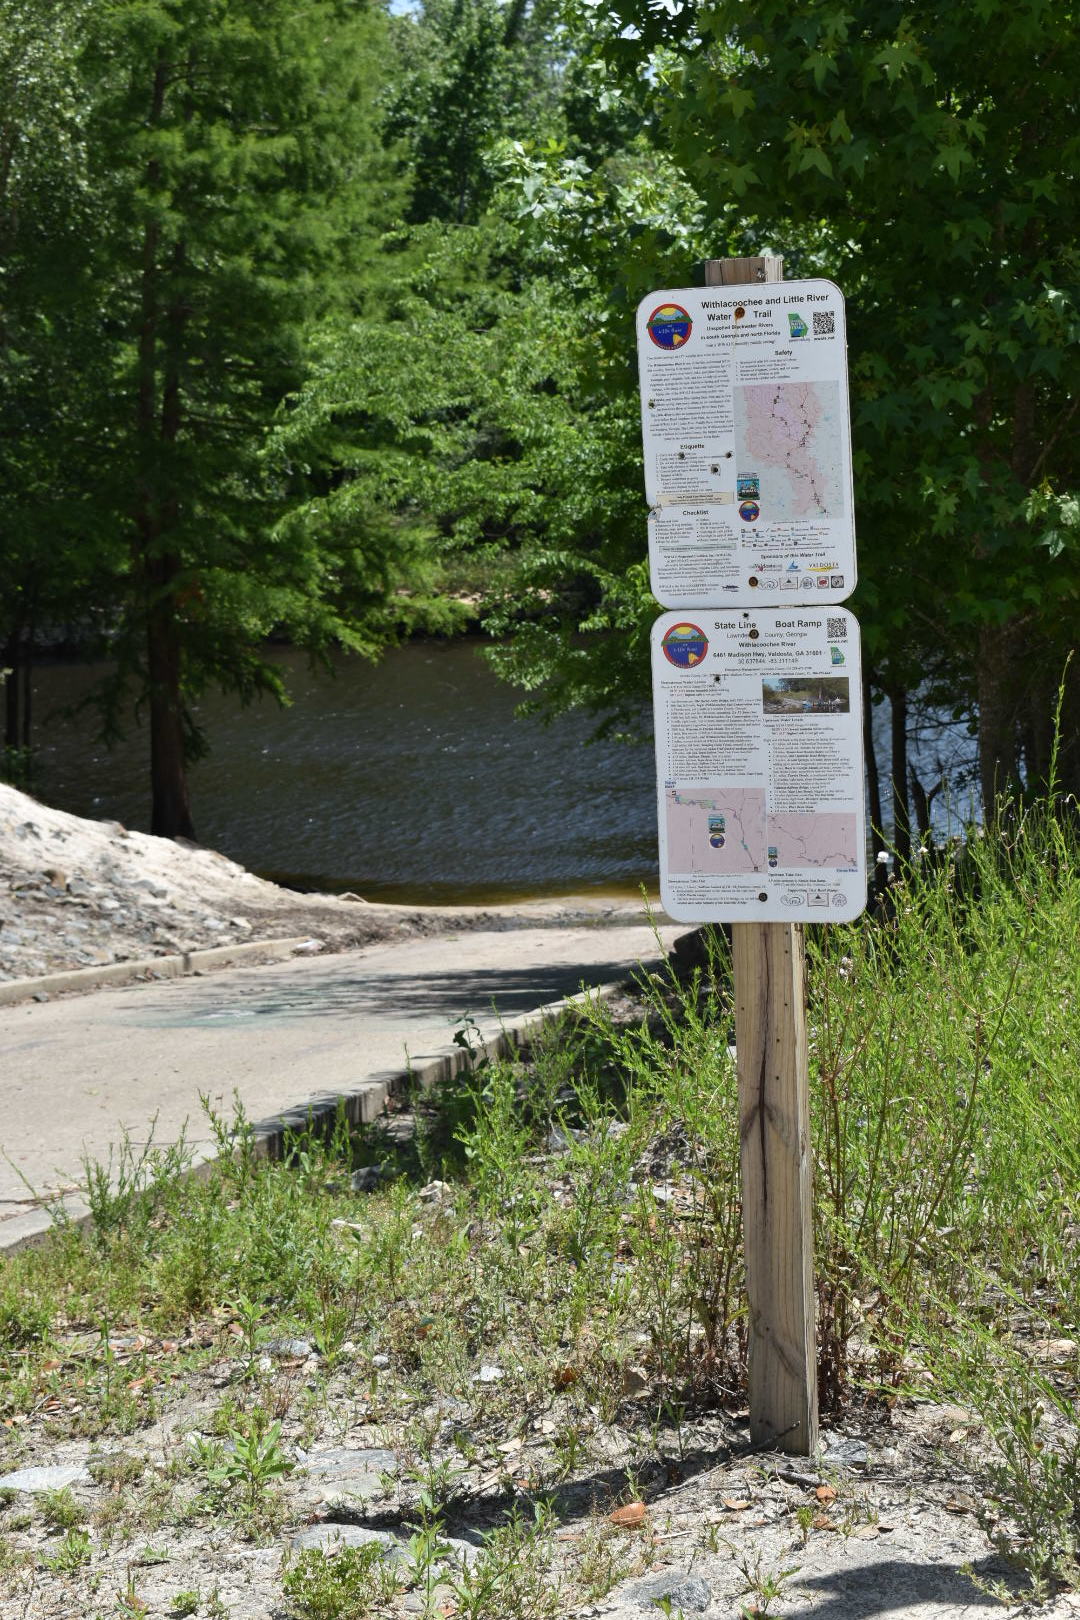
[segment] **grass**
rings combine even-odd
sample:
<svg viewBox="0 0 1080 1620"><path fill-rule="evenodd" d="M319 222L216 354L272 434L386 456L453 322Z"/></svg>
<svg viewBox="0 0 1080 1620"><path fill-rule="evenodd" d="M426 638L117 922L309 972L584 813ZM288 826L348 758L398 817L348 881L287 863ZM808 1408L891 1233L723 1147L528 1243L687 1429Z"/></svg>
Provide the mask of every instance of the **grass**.
<svg viewBox="0 0 1080 1620"><path fill-rule="evenodd" d="M283 1162L260 1160L245 1119L214 1122L226 1154L199 1180L184 1177L184 1150L117 1155L111 1174L87 1168L95 1219L86 1231L61 1227L43 1249L11 1257L0 1272L0 1409L15 1456L29 1414L47 1436L93 1435L92 1473L104 1491L89 1541L79 1505L63 1494L35 1505L30 1538L53 1526L43 1566L76 1581L91 1552L170 1528L230 1522L238 1535L273 1539L289 1522L295 1449L365 1429L403 1459L397 1489L411 1553L392 1567L364 1548L294 1558L282 1580L294 1613L316 1620L386 1611L410 1587L430 1613L449 1600L463 1616L532 1620L563 1612L648 1562L648 1542L613 1533L604 1516L666 1436L745 1399L746 1309L742 1286L737 1114L727 949L717 932L708 968L688 986L663 978L645 985L641 1018L624 1023L602 1005L544 1036L526 1062L489 1063L478 1049L471 1072L417 1101L411 1131L296 1138ZM889 890L886 916L809 935L821 1390L832 1411L860 1393L888 1403L912 1394L956 1401L979 1415L994 1445L987 1485L996 1518L989 1527L1041 1596L1080 1578L1080 1449L1075 1422L1080 1311L1080 1087L1076 1084L1080 870L1072 834L1062 820L1032 810L959 847L929 853ZM464 1491L495 1500L482 1556L455 1571L440 1551ZM202 1408L153 1465L137 1457L139 1430L176 1406L186 1386L201 1391ZM560 1508L592 1496L592 1527L553 1562ZM321 1352L315 1371L272 1363L265 1347L286 1336L309 1339ZM351 1195L347 1171L375 1160L388 1172L378 1192ZM611 1424L629 1436L630 1455L612 1472L602 1445Z"/></svg>

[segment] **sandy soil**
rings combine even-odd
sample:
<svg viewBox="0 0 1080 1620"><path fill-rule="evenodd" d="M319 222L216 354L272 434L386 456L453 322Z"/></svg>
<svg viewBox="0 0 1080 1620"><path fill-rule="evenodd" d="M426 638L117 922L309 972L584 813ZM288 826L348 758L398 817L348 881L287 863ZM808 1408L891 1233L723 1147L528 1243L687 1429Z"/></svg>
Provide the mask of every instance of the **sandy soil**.
<svg viewBox="0 0 1080 1620"><path fill-rule="evenodd" d="M0 981L180 953L207 947L306 935L332 950L455 929L555 925L584 917L621 918L641 912L636 902L572 899L513 906L420 908L370 904L361 898L298 894L262 880L216 851L128 830L117 822L86 820L49 807L0 782Z"/></svg>

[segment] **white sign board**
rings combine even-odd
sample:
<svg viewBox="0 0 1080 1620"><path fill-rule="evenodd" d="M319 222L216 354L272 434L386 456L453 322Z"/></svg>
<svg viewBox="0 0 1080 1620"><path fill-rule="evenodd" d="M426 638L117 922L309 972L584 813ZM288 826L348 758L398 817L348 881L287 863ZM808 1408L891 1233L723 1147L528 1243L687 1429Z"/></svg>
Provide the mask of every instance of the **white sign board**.
<svg viewBox="0 0 1080 1620"><path fill-rule="evenodd" d="M855 588L855 545L844 300L837 286L824 279L653 292L638 308L639 363L652 590L658 601L675 608L730 599L785 607L843 601Z"/></svg>
<svg viewBox="0 0 1080 1620"><path fill-rule="evenodd" d="M857 621L843 608L805 608L797 601L791 611L695 609L691 614L665 613L653 626L652 643L662 903L668 915L679 921L845 921L865 907L867 879L863 782L860 641Z"/></svg>

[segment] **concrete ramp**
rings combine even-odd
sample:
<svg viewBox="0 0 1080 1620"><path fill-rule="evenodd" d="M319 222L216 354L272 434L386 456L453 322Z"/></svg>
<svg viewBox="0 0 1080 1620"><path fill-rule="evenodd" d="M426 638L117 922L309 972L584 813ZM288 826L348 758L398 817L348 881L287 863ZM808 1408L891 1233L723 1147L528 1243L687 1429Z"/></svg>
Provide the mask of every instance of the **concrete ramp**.
<svg viewBox="0 0 1080 1620"><path fill-rule="evenodd" d="M284 1127L334 1108L343 1096L354 1120L372 1119L411 1070L430 1082L466 1060L454 1032L474 1024L485 1042L504 1048L518 1043L544 1010L589 987L610 986L629 979L642 963L655 968L684 928L592 925L467 932L183 979L102 990L90 995L0 1007L0 1092L4 1121L0 1167L0 1249L32 1241L50 1226L46 1203L60 1196L74 1219L85 1210L77 1194L83 1158L104 1162L126 1133L134 1145L153 1140L163 1146L185 1133L200 1158L212 1153L212 1140L198 1098L206 1092L215 1109L230 1117L237 1097L269 1149Z"/></svg>

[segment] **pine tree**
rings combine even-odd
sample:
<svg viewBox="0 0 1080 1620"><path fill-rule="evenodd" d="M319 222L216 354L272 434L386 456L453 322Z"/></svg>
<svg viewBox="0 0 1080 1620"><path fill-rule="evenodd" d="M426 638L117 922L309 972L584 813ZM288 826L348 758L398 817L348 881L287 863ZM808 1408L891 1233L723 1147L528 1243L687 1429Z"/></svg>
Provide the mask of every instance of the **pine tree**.
<svg viewBox="0 0 1080 1620"><path fill-rule="evenodd" d="M85 620L87 600L101 592L108 576L109 540L86 507L86 488L91 456L84 430L89 398L100 381L103 353L87 248L94 226L94 202L87 180L86 141L88 111L78 63L90 10L89 0L0 0L0 668L4 668L4 751L27 749L30 741L30 670L37 627ZM68 543L77 533L80 542L74 554Z"/></svg>
<svg viewBox="0 0 1080 1620"><path fill-rule="evenodd" d="M101 0L82 65L90 104L91 179L103 224L95 243L95 278L111 349L112 378L96 427L101 454L96 502L128 536L120 629L115 640L118 686L133 683L149 717L153 832L194 837L185 766L201 747L190 701L210 681L248 697L278 685L260 646L274 625L313 645L350 637L349 612L338 591L335 560L279 521L299 493L300 474L268 465L264 451L275 414L303 376L306 335L314 321L355 293L373 249L374 233L396 200L374 112L387 29L382 11L350 0L325 0L299 7L289 0Z"/></svg>

